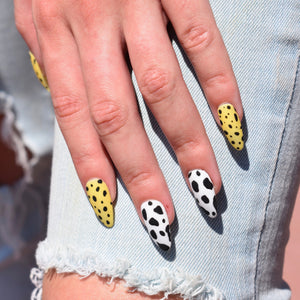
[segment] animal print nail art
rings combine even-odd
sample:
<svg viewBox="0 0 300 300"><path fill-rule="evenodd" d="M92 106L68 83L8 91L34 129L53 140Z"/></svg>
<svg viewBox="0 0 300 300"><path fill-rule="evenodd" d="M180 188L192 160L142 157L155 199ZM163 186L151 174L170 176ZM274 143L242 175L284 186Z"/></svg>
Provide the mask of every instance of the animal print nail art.
<svg viewBox="0 0 300 300"><path fill-rule="evenodd" d="M114 225L114 209L112 203L110 194L107 186L103 180L99 179L93 179L88 181L86 185L86 193L88 197L89 201L93 208L96 215L100 221L105 226L109 228Z"/></svg>
<svg viewBox="0 0 300 300"><path fill-rule="evenodd" d="M195 169L197 170L193 170L188 173L188 177L190 184L192 192L198 204L209 217L214 218L218 215L214 206L215 198L215 193L213 185L211 180L209 176L205 171L200 169Z"/></svg>
<svg viewBox="0 0 300 300"><path fill-rule="evenodd" d="M41 83L44 87L46 89L49 91L50 91L49 89L48 82L46 77L42 72L38 63L36 59L32 53L32 52L29 51L30 58L33 69L37 77Z"/></svg>
<svg viewBox="0 0 300 300"><path fill-rule="evenodd" d="M149 234L152 239L162 250L167 251L170 249L171 245L170 232L170 228L167 214L163 205L159 201L155 200L151 200L144 202L141 206L141 210L144 221Z"/></svg>
<svg viewBox="0 0 300 300"><path fill-rule="evenodd" d="M240 120L239 119L238 115L233 105L229 104L223 104L218 107L218 114L222 128L223 131L230 144L237 150L242 150L244 146L244 140L243 133Z"/></svg>

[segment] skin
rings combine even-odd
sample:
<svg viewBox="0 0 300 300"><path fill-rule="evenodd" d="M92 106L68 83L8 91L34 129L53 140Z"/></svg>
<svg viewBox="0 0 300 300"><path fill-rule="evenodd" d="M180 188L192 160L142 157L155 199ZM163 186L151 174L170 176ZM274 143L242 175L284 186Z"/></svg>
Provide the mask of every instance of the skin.
<svg viewBox="0 0 300 300"><path fill-rule="evenodd" d="M165 207L170 223L174 220L174 208L168 188L142 124L129 71L126 62L128 56L145 102L151 110L175 152L185 181L190 170L203 169L208 173L213 182L217 194L221 187L221 178L214 154L198 111L182 77L179 65L168 36L166 26L168 19L172 23L181 44L193 65L217 124L220 125L217 110L218 106L224 103L231 103L236 109L241 120L243 116L243 112L238 87L226 49L216 24L208 0L135 0L99 0L95 1L83 0L14 0L16 25L47 77L57 119L69 149L80 180L83 186L92 178L100 178L105 180L113 200L116 195L116 183L113 165L117 168L129 192L138 214L141 219L140 205L146 200L155 199L161 202ZM65 277L57 276L58 280L65 281ZM45 286L52 283L46 280ZM75 283L74 290L78 290Z"/></svg>
<svg viewBox="0 0 300 300"><path fill-rule="evenodd" d="M163 293L157 294L159 295L150 296L140 292L133 292L133 289L127 288L124 281L120 279L116 279L109 285L110 278L103 278L93 274L86 278L82 279L76 274L57 274L54 270L50 270L45 277L43 283L43 300L52 300L69 299L78 300L83 299L96 300L101 299L120 300L118 299L127 300L158 300L163 298ZM182 299L179 295L170 295L167 299L173 300Z"/></svg>

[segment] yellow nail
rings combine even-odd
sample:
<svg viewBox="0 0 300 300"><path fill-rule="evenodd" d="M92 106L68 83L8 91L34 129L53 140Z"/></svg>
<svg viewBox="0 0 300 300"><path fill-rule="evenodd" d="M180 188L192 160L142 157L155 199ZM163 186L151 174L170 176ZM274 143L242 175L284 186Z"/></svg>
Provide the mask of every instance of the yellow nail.
<svg viewBox="0 0 300 300"><path fill-rule="evenodd" d="M44 87L46 89L49 91L50 91L49 89L48 82L46 77L42 72L38 63L36 59L32 53L33 52L29 51L30 58L33 69L37 77L41 83Z"/></svg>
<svg viewBox="0 0 300 300"><path fill-rule="evenodd" d="M86 193L96 215L100 221L105 227L111 228L114 224L114 209L112 203L111 198L108 187L103 180L99 179L93 179L88 181L86 185Z"/></svg>
<svg viewBox="0 0 300 300"><path fill-rule="evenodd" d="M223 104L218 107L218 114L222 128L223 131L230 144L237 150L242 150L244 146L244 140L243 133L240 120L236 111L232 104Z"/></svg>

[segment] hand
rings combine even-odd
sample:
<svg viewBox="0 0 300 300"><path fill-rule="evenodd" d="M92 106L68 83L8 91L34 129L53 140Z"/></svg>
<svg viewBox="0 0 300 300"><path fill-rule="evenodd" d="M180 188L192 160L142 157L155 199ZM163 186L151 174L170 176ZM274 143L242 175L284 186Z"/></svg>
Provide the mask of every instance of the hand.
<svg viewBox="0 0 300 300"><path fill-rule="evenodd" d="M243 144L240 123L243 114L238 88L227 52L215 22L208 0L159 0L97 0L93 1L83 0L15 0L15 11L16 25L47 77L57 120L66 141L82 185L86 186L87 194L96 214L104 225L111 227L113 223L113 210L110 200L116 197L116 185L113 165L117 168L128 190L140 217L157 245L167 251L171 244L167 225L174 220L174 209L168 188L142 124L136 103L135 94L125 58L128 53L141 93L175 152L183 174L199 204L211 217L215 217L214 194L221 189L221 178L214 155L199 114L182 77L179 65L166 31L166 16L170 20L183 47L193 65L217 123L221 125L230 142L237 150L242 150ZM150 218L160 223L158 227L151 225ZM234 127L227 122L229 117Z"/></svg>

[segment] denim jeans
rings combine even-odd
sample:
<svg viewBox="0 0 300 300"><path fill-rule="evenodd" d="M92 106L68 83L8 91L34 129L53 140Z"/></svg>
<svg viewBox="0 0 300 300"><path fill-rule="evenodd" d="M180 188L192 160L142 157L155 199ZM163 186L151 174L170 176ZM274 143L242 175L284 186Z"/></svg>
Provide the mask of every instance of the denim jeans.
<svg viewBox="0 0 300 300"><path fill-rule="evenodd" d="M300 145L300 104L299 49L300 35L299 20L300 8L298 0L229 0L211 0L212 9L228 50L238 82L244 109L243 126L246 138L246 148L239 153L229 148L222 133L214 120L192 68L171 30L172 43L180 64L185 81L201 115L216 156L224 185L217 197L217 209L221 216L210 220L197 208L184 180L174 154L171 148L155 120L145 106L133 75L142 118L148 135L171 192L176 212L176 219L171 228L174 245L169 252L163 253L154 247L139 219L122 181L118 178L118 197L115 209L115 226L109 230L98 222L81 186L62 135L56 125L48 229L47 238L39 244L36 255L39 268L44 271L54 268L59 272L75 272L86 277L95 272L100 276L119 277L124 279L129 286L149 294L155 294L161 291L167 294L180 293L187 299L290 299L289 287L282 281L282 268L284 251L288 235L288 227L299 183Z"/></svg>

